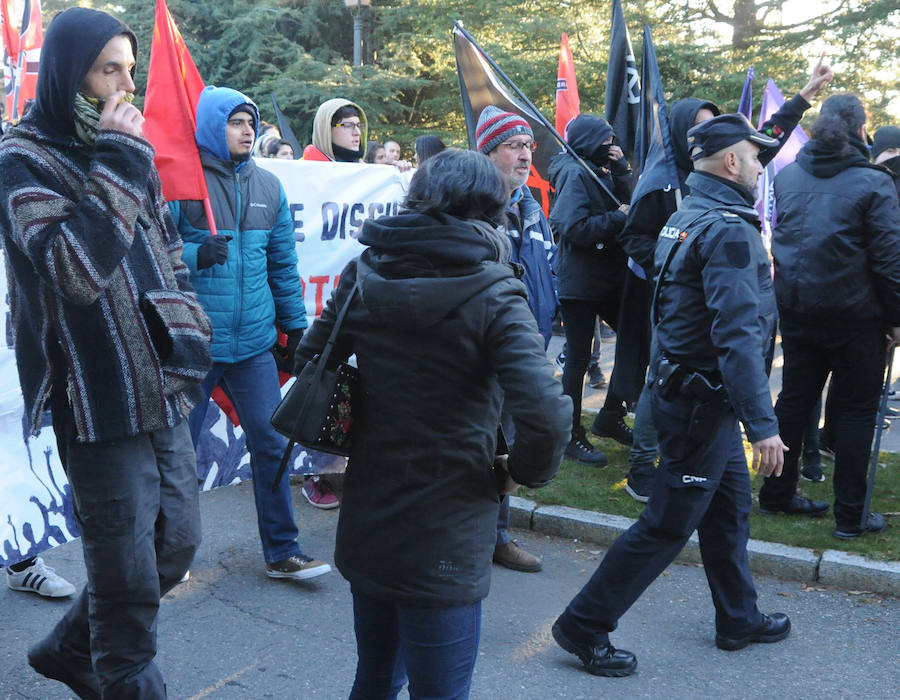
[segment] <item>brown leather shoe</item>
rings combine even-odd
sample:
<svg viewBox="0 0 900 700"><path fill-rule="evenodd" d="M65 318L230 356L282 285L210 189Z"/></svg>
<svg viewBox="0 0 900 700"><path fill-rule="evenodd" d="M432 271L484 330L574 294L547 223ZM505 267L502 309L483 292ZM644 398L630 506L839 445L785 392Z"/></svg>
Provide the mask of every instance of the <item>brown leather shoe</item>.
<svg viewBox="0 0 900 700"><path fill-rule="evenodd" d="M542 560L538 557L525 551L518 546L513 540L503 545L495 547L493 558L494 562L510 569L523 572L539 572L542 568Z"/></svg>

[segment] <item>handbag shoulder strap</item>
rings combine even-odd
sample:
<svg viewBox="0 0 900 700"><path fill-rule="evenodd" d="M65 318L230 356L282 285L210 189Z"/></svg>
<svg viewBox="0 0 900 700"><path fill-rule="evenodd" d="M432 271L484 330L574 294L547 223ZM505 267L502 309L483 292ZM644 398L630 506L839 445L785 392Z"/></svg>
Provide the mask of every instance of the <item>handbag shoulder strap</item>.
<svg viewBox="0 0 900 700"><path fill-rule="evenodd" d="M359 287L358 279L354 284L347 298L339 311L331 332L325 346L321 352L318 364L323 368L326 366L334 345L347 312Z"/></svg>

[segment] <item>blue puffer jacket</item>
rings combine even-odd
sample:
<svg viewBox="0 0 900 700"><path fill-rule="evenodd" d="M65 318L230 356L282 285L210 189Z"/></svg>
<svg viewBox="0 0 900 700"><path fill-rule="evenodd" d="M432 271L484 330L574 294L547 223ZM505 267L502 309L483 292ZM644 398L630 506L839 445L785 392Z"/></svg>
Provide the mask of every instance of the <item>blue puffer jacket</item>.
<svg viewBox="0 0 900 700"><path fill-rule="evenodd" d="M202 202L185 200L169 203L174 219L184 242L183 258L190 270L192 282L213 326L212 357L215 362L237 362L262 353L276 343L276 325L285 332L308 327L297 265L293 222L284 190L275 176L257 167L252 160L235 164L230 158L225 133L228 116L240 104L251 104L258 125L258 111L250 99L235 90L210 86L202 92L198 103L196 140L200 149L204 172L219 235L230 235L227 261L197 270L197 250L210 233Z"/></svg>
<svg viewBox="0 0 900 700"><path fill-rule="evenodd" d="M552 336L552 321L558 306L555 278L552 269L552 260L558 249L552 240L551 229L538 203L531 194L528 186L522 186L514 195L507 207L507 232L510 236L512 244L511 261L522 265L525 269L523 280L528 292L528 304L537 322L538 328L547 346Z"/></svg>

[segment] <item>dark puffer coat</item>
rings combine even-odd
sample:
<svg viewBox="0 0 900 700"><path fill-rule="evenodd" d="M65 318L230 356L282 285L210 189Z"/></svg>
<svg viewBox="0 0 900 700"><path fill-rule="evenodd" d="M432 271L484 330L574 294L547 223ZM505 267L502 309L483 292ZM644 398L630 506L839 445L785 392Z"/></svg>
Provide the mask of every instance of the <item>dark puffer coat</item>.
<svg viewBox="0 0 900 700"><path fill-rule="evenodd" d="M333 355L343 360L355 352L363 384L362 400L353 408L358 421L346 476L334 560L353 588L370 597L432 607L462 605L479 601L488 594L499 498L492 469L501 405L515 420L516 438L509 459L509 471L517 482L541 487L555 476L571 427L571 404L554 375L525 296L525 289L509 265L497 263L497 249L467 221L409 213L367 221L359 240L371 247L344 269L337 291L297 349L298 365L322 351L337 314L358 276L361 288L346 317Z"/></svg>
<svg viewBox="0 0 900 700"><path fill-rule="evenodd" d="M840 154L816 140L810 140L800 152L796 162L784 168L774 179L777 217L772 246L775 268L775 291L781 317L797 322L854 325L882 324L900 327L900 209L896 190L889 174L883 168L869 164L864 143L853 139L852 153Z"/></svg>

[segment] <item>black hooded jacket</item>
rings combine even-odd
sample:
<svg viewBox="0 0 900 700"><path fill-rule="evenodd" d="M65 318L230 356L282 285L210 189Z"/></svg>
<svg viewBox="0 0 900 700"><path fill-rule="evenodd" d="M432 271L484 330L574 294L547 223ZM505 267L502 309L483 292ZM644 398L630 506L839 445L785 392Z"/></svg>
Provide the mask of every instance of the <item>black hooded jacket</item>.
<svg viewBox="0 0 900 700"><path fill-rule="evenodd" d="M549 218L552 230L559 240L557 276L559 299L597 300L620 290L624 275L625 255L615 240L627 217L608 194L570 154L564 151L553 157L549 169L550 182L557 193ZM589 115L579 115L567 129L569 144L623 204L629 202L631 189L631 172L625 160L608 161L604 142L614 132L604 119Z"/></svg>
<svg viewBox="0 0 900 700"><path fill-rule="evenodd" d="M334 560L353 588L375 598L436 607L469 604L487 596L496 531L498 492L492 470L501 405L515 420L515 442L509 458L509 472L517 482L534 486L546 484L555 475L571 430L571 405L545 356L544 344L525 299L526 291L510 265L497 263L497 248L468 221L410 213L366 221L359 241L371 247L343 270L338 289L297 349L298 366L322 351L338 311L358 278L361 289L345 318L332 358L344 359L355 352L363 384L361 400L354 406L354 442L347 469Z"/></svg>
<svg viewBox="0 0 900 700"><path fill-rule="evenodd" d="M900 327L900 211L897 194L890 176L882 167L869 164L865 144L852 138L849 152L841 152L813 138L804 146L794 163L784 168L774 179L777 220L774 228L772 249L775 266L775 290L781 317L797 322L846 326L874 323Z"/></svg>
<svg viewBox="0 0 900 700"><path fill-rule="evenodd" d="M880 163L880 165L889 171L893 180L895 188L900 196L900 155L899 155Z"/></svg>
<svg viewBox="0 0 900 700"><path fill-rule="evenodd" d="M677 199L674 189L667 192L656 190L632 204L625 227L617 238L627 255L637 262L649 276L652 272L654 251L658 235L663 225L677 209ZM680 184L682 199L690 194L690 187L686 180L693 168L687 145L687 131L693 126L700 108L709 108L715 115L720 113L713 103L694 98L686 98L673 103L670 113L670 129ZM802 96L796 95L783 105L760 129L779 140L779 146L759 151L759 160L764 166L772 160L790 136L804 113L810 106Z"/></svg>

